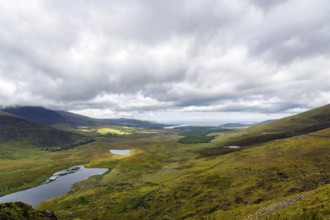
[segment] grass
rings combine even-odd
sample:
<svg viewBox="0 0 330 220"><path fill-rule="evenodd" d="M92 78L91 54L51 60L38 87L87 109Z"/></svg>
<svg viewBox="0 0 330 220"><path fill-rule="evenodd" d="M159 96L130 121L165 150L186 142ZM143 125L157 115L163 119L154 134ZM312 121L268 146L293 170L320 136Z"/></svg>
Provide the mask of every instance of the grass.
<svg viewBox="0 0 330 220"><path fill-rule="evenodd" d="M38 208L54 210L57 215L64 219L70 219L76 217L83 219L95 218L120 219L181 219L188 218L197 219L208 216L213 217L223 216L219 219L230 219L234 215L247 217L255 213L259 208L297 194L311 191L329 184L330 172L328 164L330 152L330 140L312 136L299 136L270 142L231 153L214 157L200 157L199 150L214 146L211 144L192 144L186 145L176 142L179 137L173 133L161 133L149 137L145 136L134 140L134 155L118 159L118 158L99 159L90 163L94 166L108 166L112 171L100 177L91 178L75 185L69 194L43 203ZM127 149L133 142L127 137L108 142L109 145L115 143L118 148ZM238 133L228 134L226 138L237 135Z"/></svg>
<svg viewBox="0 0 330 220"><path fill-rule="evenodd" d="M227 129L212 127L197 127L189 126L187 127L178 128L175 130L178 130L183 137L179 139L179 142L183 144L193 144L204 143L208 143L213 140L216 136L217 135L209 135L216 132L223 132L228 131Z"/></svg>
<svg viewBox="0 0 330 220"><path fill-rule="evenodd" d="M215 138L208 143L192 143L186 144L178 142L183 135L174 130L160 130L154 133L136 133L114 137L99 138L94 142L63 151L51 152L29 147L22 150L20 145L0 146L0 152L7 156L0 160L0 179L1 193L7 193L40 183L55 171L77 164L84 164L88 167L102 167L110 169L107 173L87 179L74 185L70 192L62 196L43 202L37 208L53 210L59 219L325 219L329 218L330 150L330 128L315 131L301 135L259 142L245 146L238 150L227 149L223 147L237 141L251 140L254 134L261 134L263 129L266 135L278 132L277 123L273 130L259 127L223 132L211 133ZM122 157L110 154L108 149L132 149L132 154ZM315 114L304 115L305 120L310 117L318 121L320 113L318 109ZM299 122L296 126L300 129L308 128L303 126ZM292 122L292 118L287 120Z"/></svg>
<svg viewBox="0 0 330 220"><path fill-rule="evenodd" d="M4 114L0 114L0 140L2 143L9 142L16 142L23 143L23 145L32 145L39 148L50 150L60 150L67 149L83 144L93 141L93 139L82 135L60 130L58 130L48 127L29 121L13 116L8 115Z"/></svg>
<svg viewBox="0 0 330 220"><path fill-rule="evenodd" d="M278 198L269 202L258 204L250 205L242 207L228 211L224 211L220 210L206 216L204 217L207 219L241 220L243 216L247 219L255 220L258 219L274 220L283 219L297 220L304 219L315 219L317 220L330 219L330 184L329 184L310 191L299 193L291 196Z"/></svg>
<svg viewBox="0 0 330 220"><path fill-rule="evenodd" d="M52 212L46 211L41 211L33 209L32 207L28 205L21 202L14 202L10 203L0 204L0 219L7 220L22 220L26 219L41 220L45 220L54 219L54 215Z"/></svg>
<svg viewBox="0 0 330 220"><path fill-rule="evenodd" d="M90 135L95 136L111 136L126 135L131 134L136 132L136 129L133 129L125 127L116 128L112 127L100 127L96 126L98 127L94 127L86 129L79 129L80 132Z"/></svg>

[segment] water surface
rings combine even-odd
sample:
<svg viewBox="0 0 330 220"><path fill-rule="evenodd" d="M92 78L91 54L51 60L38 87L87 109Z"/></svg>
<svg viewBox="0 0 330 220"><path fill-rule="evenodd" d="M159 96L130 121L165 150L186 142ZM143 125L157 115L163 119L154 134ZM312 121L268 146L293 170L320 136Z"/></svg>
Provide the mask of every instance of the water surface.
<svg viewBox="0 0 330 220"><path fill-rule="evenodd" d="M131 151L129 150L116 150L110 149L110 151L109 149L110 153L118 155L126 155L130 154Z"/></svg>
<svg viewBox="0 0 330 220"><path fill-rule="evenodd" d="M238 146L227 146L224 148L233 149L240 149L242 147Z"/></svg>
<svg viewBox="0 0 330 220"><path fill-rule="evenodd" d="M104 173L109 169L101 168L86 168L81 165L80 166L76 166L63 170L57 172L47 179L43 184L36 187L21 191L6 195L7 196L0 197L0 203L9 202L20 201L24 202L33 206L33 207L42 202L48 199L53 198L59 196L68 192L73 184L80 181L88 178L93 175L99 175Z"/></svg>

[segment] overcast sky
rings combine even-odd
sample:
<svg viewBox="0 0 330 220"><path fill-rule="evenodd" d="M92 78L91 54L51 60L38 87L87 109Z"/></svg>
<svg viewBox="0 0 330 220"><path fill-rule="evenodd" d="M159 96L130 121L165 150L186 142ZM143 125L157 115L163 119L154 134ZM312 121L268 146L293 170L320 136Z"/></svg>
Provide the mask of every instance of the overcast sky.
<svg viewBox="0 0 330 220"><path fill-rule="evenodd" d="M252 122L285 116L330 103L330 1L326 0L147 0L9 0L0 0L0 105L37 105L76 112L96 117L130 117L168 122L189 123L199 123Z"/></svg>

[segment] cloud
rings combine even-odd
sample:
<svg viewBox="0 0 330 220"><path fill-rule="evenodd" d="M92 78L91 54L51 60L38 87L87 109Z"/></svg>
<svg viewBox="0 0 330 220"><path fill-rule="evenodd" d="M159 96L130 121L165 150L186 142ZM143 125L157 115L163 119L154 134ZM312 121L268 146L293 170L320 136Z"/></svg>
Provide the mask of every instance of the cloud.
<svg viewBox="0 0 330 220"><path fill-rule="evenodd" d="M0 93L1 105L23 104L40 105L68 110L92 112L93 116L108 112L109 116L128 115L139 117L156 111L167 112L205 112L253 112L262 114L291 113L329 103L330 55L329 1L294 0L266 1L255 0L245 1L220 0L164 1L157 0L135 1L126 0L100 1L85 0L81 1L47 0L33 0L28 3L17 1L0 1Z"/></svg>

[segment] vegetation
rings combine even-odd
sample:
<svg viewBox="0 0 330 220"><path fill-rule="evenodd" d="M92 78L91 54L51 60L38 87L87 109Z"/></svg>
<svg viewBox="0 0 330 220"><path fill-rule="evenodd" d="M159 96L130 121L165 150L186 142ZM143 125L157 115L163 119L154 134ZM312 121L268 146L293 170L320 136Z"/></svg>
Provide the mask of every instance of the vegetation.
<svg viewBox="0 0 330 220"><path fill-rule="evenodd" d="M42 107L34 106L15 106L1 109L1 111L6 112L37 123L47 126L51 126L57 128L64 129L75 128L81 126L121 126L138 128L157 129L161 129L167 125L159 123L147 121L143 121L134 119L118 118L120 119L97 119L88 117L81 115L63 111L58 111L47 109Z"/></svg>
<svg viewBox="0 0 330 220"><path fill-rule="evenodd" d="M223 147L230 145L245 147L251 146L268 142L269 141L293 137L295 136L308 134L308 133L321 130L330 127L330 104L322 107L293 116L260 124L255 126L250 127L246 129L240 129L230 133L226 138L221 138L217 143L217 147L212 149L206 149L200 152L203 155L208 155L212 156L217 155L221 155L227 150ZM217 135L223 136L224 134L220 133Z"/></svg>
<svg viewBox="0 0 330 220"><path fill-rule="evenodd" d="M184 127L176 128L176 130L180 131L180 133L183 137L180 139L179 140L180 143L185 144L192 144L203 143L207 143L214 139L217 136L215 135L209 135L215 132L224 132L229 130L221 128L213 127L199 127L187 126L189 127Z"/></svg>
<svg viewBox="0 0 330 220"><path fill-rule="evenodd" d="M98 137L102 137L106 136L109 137L121 135L125 135L132 134L136 132L136 129L134 129L126 127L119 127L111 126L113 127L108 126L104 127L96 126L97 127L92 127L80 129L78 131L83 134L87 134L90 136Z"/></svg>
<svg viewBox="0 0 330 220"><path fill-rule="evenodd" d="M200 128L188 128L191 130L160 130L149 133L137 129L132 134L106 138L98 138L93 142L63 151L49 152L18 142L11 144L0 144L0 179L1 195L39 184L56 171L77 164L84 164L88 167L97 167L110 168L109 172L99 176L95 176L74 185L70 192L62 196L44 202L38 205L38 209L52 210L59 219L264 219L329 219L330 177L330 126L326 126L329 105L326 107L292 117L244 129L226 131L220 130L215 131L197 130ZM182 142L182 135L193 137L192 133L201 137L210 135L214 137L206 143L193 142L187 143ZM120 157L109 153L109 149L131 149L131 155ZM293 131L286 137L277 138L273 137L262 139L263 135L288 134L291 126ZM237 149L225 148L236 143L242 143L241 148Z"/></svg>
<svg viewBox="0 0 330 220"><path fill-rule="evenodd" d="M94 140L93 139L82 135L76 134L69 132L55 129L48 127L43 126L39 124L29 121L23 119L15 116L4 114L0 114L0 141L3 142L23 142L27 145L32 145L43 149L50 150L55 150L68 149L79 145L88 143Z"/></svg>
<svg viewBox="0 0 330 220"><path fill-rule="evenodd" d="M25 204L21 202L15 202L11 203L8 203L0 204L0 220L23 220L27 219L36 220L55 220L57 219L53 212L49 211L41 211L33 209L30 205Z"/></svg>
<svg viewBox="0 0 330 220"><path fill-rule="evenodd" d="M43 125L50 126L57 124L62 124L66 123L65 119L55 111L47 109L42 107L30 106L21 106L19 107L9 107L2 109L2 111L10 113L14 115L19 116L25 119L36 122Z"/></svg>

